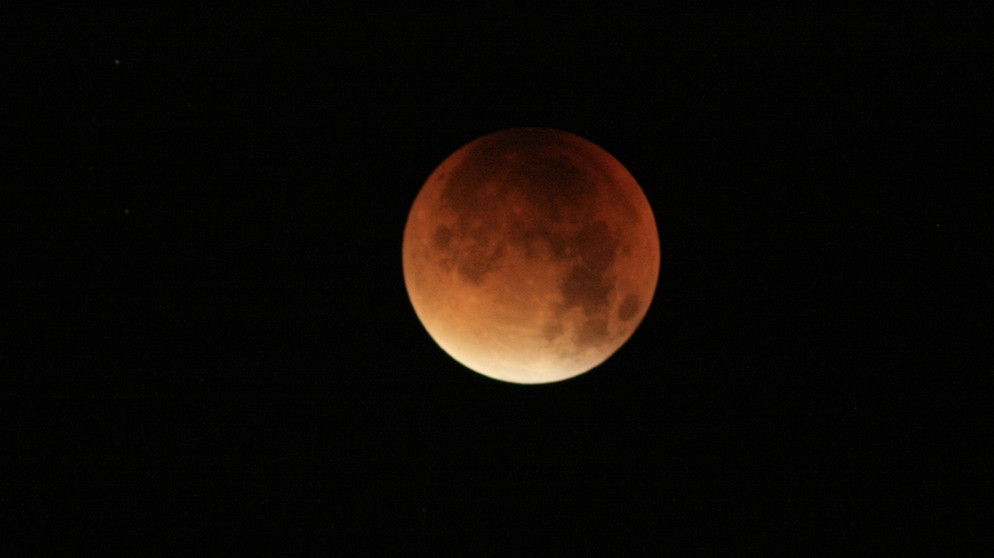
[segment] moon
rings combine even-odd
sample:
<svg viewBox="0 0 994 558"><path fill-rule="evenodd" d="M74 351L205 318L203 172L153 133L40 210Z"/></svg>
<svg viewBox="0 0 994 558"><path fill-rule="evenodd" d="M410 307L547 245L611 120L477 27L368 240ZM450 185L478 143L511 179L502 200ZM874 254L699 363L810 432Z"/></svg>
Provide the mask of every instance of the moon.
<svg viewBox="0 0 994 558"><path fill-rule="evenodd" d="M656 289L660 263L660 247L655 219L647 198L630 172L607 151L577 135L549 128L517 128L485 135L456 150L431 173L413 202L404 231L402 253L404 281L415 312L430 336L452 358L477 373L502 381L521 384L537 384L561 381L585 373L607 360L630 338L646 314Z"/></svg>

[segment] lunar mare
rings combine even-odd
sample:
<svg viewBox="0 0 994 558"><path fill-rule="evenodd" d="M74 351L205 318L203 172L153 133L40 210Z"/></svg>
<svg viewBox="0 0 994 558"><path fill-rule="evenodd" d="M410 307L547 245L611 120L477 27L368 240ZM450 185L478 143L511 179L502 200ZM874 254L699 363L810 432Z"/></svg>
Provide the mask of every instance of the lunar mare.
<svg viewBox="0 0 994 558"><path fill-rule="evenodd" d="M603 363L630 338L646 314L657 284L660 258L659 240L652 209L635 179L613 156L593 143L570 133L544 128L520 128L490 134L465 145L442 162L427 179L412 206L404 232L402 252L404 279L414 310L431 337L450 356L472 370L498 380L526 384L555 382L577 376Z"/></svg>

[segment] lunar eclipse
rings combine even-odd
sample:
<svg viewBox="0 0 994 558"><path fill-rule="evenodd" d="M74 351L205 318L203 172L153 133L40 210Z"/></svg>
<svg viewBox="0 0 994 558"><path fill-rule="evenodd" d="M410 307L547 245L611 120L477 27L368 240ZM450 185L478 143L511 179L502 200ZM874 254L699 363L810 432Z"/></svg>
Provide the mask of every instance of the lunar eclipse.
<svg viewBox="0 0 994 558"><path fill-rule="evenodd" d="M522 128L502 131L478 138L454 152L431 173L414 201L404 232L402 254L405 285L417 316L436 343L454 359L474 371L494 379L521 384L549 383L575 377L603 363L631 337L647 312L657 284L660 261L659 239L652 208L632 174L606 150L576 135L548 128Z"/></svg>

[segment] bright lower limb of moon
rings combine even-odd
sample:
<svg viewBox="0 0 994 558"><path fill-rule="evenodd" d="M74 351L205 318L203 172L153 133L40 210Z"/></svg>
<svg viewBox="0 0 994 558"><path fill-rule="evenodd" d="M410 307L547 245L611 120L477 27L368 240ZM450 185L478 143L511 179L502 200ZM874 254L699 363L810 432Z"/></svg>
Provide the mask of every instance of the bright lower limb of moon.
<svg viewBox="0 0 994 558"><path fill-rule="evenodd" d="M461 282L455 275L440 283L449 286L448 290L461 292L460 296L443 296L427 307L431 309L418 315L432 337L444 351L468 368L494 378L517 383L542 383L558 381L586 372L606 360L604 345L577 347L578 325L584 323L584 312L581 308L561 309L562 297L558 292L564 270L548 266L531 266L530 277L514 277L530 267L522 264L520 257L507 256L506 274L496 273L488 282L475 286L462 284L458 289L451 286ZM609 343L616 346L609 349L611 353L625 341L624 332L615 331Z"/></svg>

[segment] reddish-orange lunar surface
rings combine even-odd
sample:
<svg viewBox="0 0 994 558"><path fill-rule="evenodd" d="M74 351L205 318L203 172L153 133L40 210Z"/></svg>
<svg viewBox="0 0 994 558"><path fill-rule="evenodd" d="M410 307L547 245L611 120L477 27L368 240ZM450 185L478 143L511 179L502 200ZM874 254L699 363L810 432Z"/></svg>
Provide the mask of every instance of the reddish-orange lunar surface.
<svg viewBox="0 0 994 558"><path fill-rule="evenodd" d="M552 129L524 128L502 131L479 138L456 151L432 172L415 200L406 225L403 242L403 269L407 290L416 313L432 338L454 359L476 372L498 380L523 384L556 382L582 374L604 362L630 338L646 313L654 293L660 265L659 239L652 209L636 181L621 163L600 147L578 136Z"/></svg>

